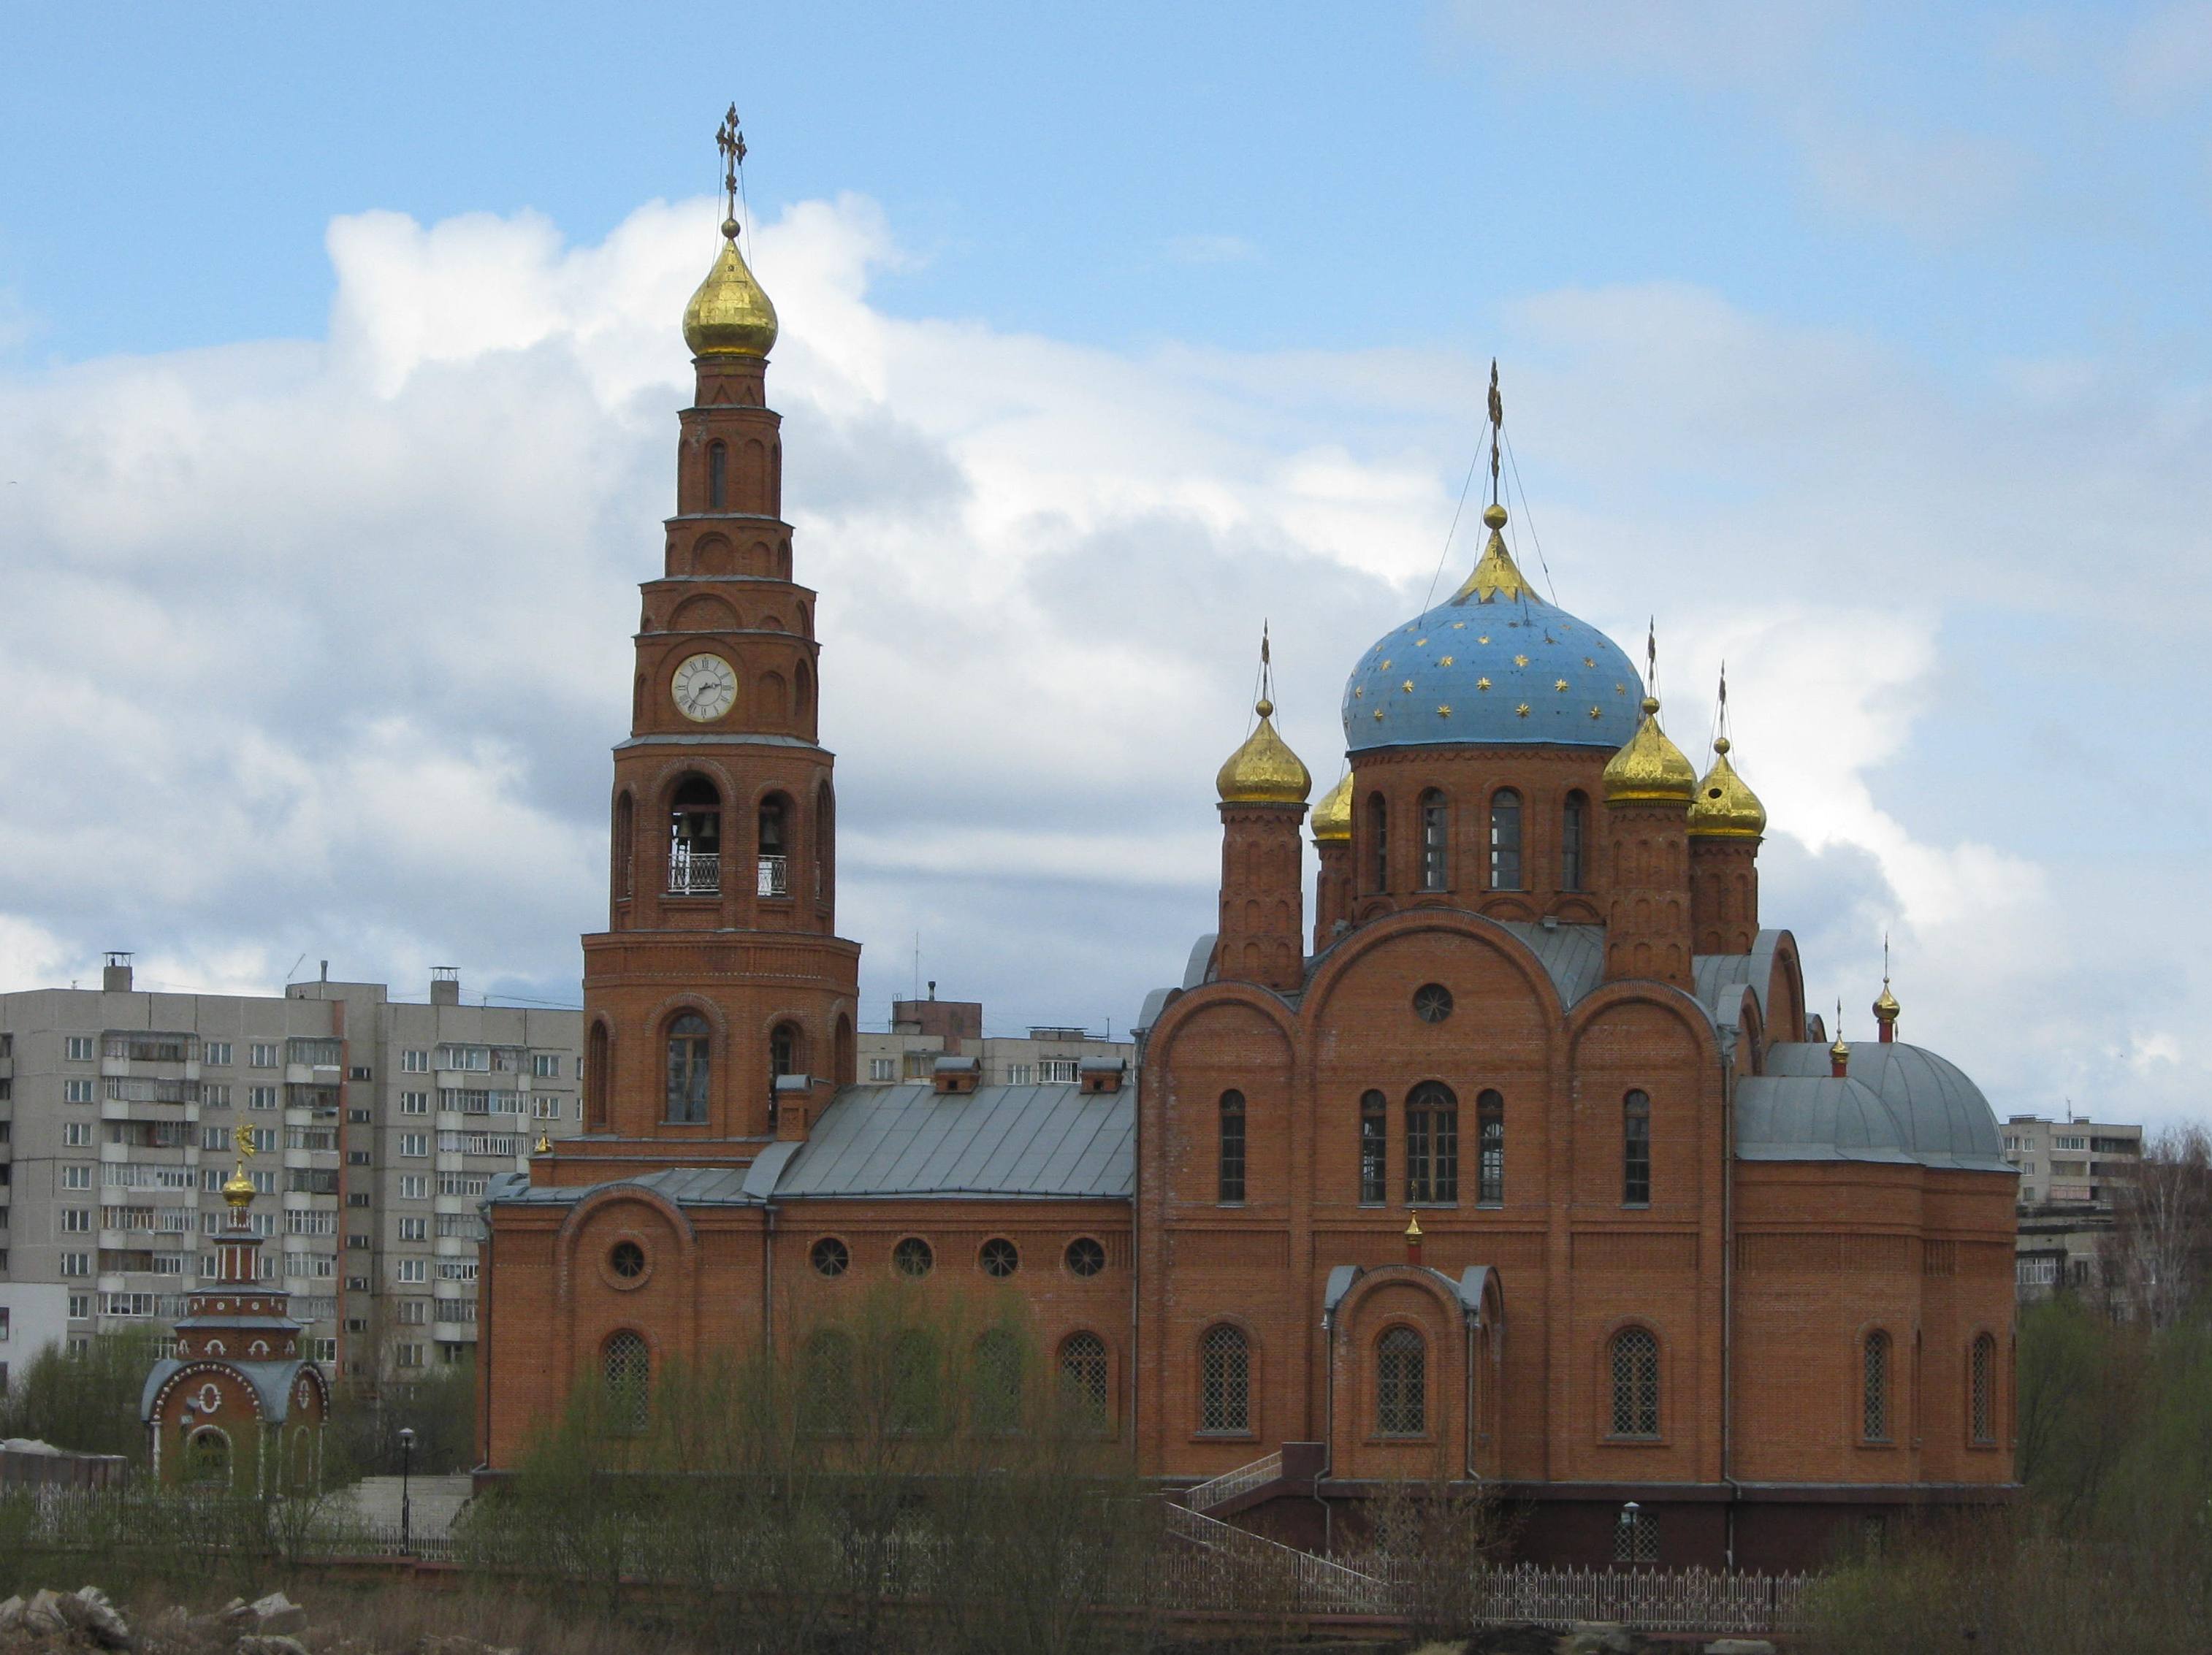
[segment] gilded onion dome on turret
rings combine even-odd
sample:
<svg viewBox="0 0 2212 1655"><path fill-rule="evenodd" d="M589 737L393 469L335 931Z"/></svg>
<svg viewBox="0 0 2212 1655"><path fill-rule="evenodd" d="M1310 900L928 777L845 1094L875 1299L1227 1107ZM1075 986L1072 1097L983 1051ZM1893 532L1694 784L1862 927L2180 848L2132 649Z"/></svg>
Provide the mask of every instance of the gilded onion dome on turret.
<svg viewBox="0 0 2212 1655"><path fill-rule="evenodd" d="M778 321L773 304L750 270L737 246L738 223L732 217L722 224L725 246L708 275L688 303L684 318L684 336L695 356L732 355L766 358L778 337Z"/></svg>
<svg viewBox="0 0 2212 1655"><path fill-rule="evenodd" d="M1348 772L1313 808L1310 821L1310 833L1316 843L1348 841L1352 836L1352 775Z"/></svg>
<svg viewBox="0 0 2212 1655"><path fill-rule="evenodd" d="M1697 775L1688 760L1664 733L1657 720L1660 702L1648 695L1641 701L1642 721L1635 732L1607 764L1602 775L1604 795L1608 803L1647 802L1689 803L1697 790Z"/></svg>
<svg viewBox="0 0 2212 1655"><path fill-rule="evenodd" d="M1223 803L1304 804L1310 791L1311 778L1305 766L1275 731L1271 720L1273 706L1264 695L1255 705L1259 722L1250 736L1223 765L1217 775L1217 791Z"/></svg>
<svg viewBox="0 0 2212 1655"><path fill-rule="evenodd" d="M1688 832L1694 836L1721 838L1759 838L1768 820L1762 803L1736 773L1728 757L1731 744L1728 737L1720 736L1714 743L1715 761L1698 785L1688 813Z"/></svg>

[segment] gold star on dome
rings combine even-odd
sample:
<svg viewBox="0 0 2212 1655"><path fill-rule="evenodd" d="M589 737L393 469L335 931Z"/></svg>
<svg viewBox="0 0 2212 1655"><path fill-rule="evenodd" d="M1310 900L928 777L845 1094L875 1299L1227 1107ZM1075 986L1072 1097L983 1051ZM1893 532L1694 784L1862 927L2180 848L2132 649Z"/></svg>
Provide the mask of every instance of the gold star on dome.
<svg viewBox="0 0 2212 1655"><path fill-rule="evenodd" d="M1427 640L1425 637L1416 640L1416 647L1425 647Z"/></svg>
<svg viewBox="0 0 2212 1655"><path fill-rule="evenodd" d="M1452 709L1449 704L1440 704L1437 710L1438 716L1445 718L1449 718L1451 714Z"/></svg>
<svg viewBox="0 0 2212 1655"><path fill-rule="evenodd" d="M1517 717L1527 718L1531 710L1528 703L1523 702L1516 706L1516 712Z"/></svg>
<svg viewBox="0 0 2212 1655"><path fill-rule="evenodd" d="M1625 686L1620 682L1616 682L1613 687L1614 693L1618 695L1625 694Z"/></svg>
<svg viewBox="0 0 2212 1655"><path fill-rule="evenodd" d="M1525 668L1528 664L1529 658L1523 654L1517 654L1514 658L1514 664L1517 667Z"/></svg>
<svg viewBox="0 0 2212 1655"><path fill-rule="evenodd" d="M1354 689L1355 699L1364 699L1364 686L1356 686Z"/></svg>
<svg viewBox="0 0 2212 1655"><path fill-rule="evenodd" d="M1381 721L1384 716L1383 709L1378 706L1373 712L1373 717L1376 721Z"/></svg>
<svg viewBox="0 0 2212 1655"><path fill-rule="evenodd" d="M1455 663L1455 656L1446 655L1439 658L1439 665L1445 667L1451 667Z"/></svg>
<svg viewBox="0 0 2212 1655"><path fill-rule="evenodd" d="M1565 693L1569 688L1569 682L1565 677L1555 680L1555 690L1559 693Z"/></svg>
<svg viewBox="0 0 2212 1655"><path fill-rule="evenodd" d="M1595 668L1595 664L1593 658L1584 657L1583 663L1586 667Z"/></svg>
<svg viewBox="0 0 2212 1655"><path fill-rule="evenodd" d="M1387 658L1380 663L1382 670L1389 670L1392 664L1392 661Z"/></svg>
<svg viewBox="0 0 2212 1655"><path fill-rule="evenodd" d="M1599 719L1601 716L1601 708L1594 705L1589 710L1589 718L1594 720Z"/></svg>
<svg viewBox="0 0 2212 1655"><path fill-rule="evenodd" d="M1403 693L1411 694L1414 688L1413 681L1409 678L1404 681L1401 688Z"/></svg>
<svg viewBox="0 0 2212 1655"><path fill-rule="evenodd" d="M1476 686L1479 691L1487 691L1492 686L1492 681L1485 676L1479 679Z"/></svg>
<svg viewBox="0 0 2212 1655"><path fill-rule="evenodd" d="M1456 630L1463 629L1466 623L1462 622L1454 622L1451 628Z"/></svg>
<svg viewBox="0 0 2212 1655"><path fill-rule="evenodd" d="M1488 645L1492 639L1487 635L1480 635L1478 639L1478 643L1481 645Z"/></svg>

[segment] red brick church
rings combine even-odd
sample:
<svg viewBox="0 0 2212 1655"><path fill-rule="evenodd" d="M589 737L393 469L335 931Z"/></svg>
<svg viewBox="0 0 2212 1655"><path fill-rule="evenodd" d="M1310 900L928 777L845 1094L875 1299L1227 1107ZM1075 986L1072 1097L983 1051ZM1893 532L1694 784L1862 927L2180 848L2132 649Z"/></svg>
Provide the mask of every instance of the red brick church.
<svg viewBox="0 0 2212 1655"><path fill-rule="evenodd" d="M643 582L629 737L614 749L607 929L584 937L587 1130L493 1187L481 1285L481 1447L489 1470L509 1469L579 1384L629 1397L669 1366L787 1346L885 1280L1018 1291L1062 1376L1098 1406L1139 1469L1213 1513L1284 1528L1442 1467L1516 1504L1523 1552L1545 1560L1794 1566L1907 1508L2003 1500L2013 1489L2013 1183L1983 1094L1944 1058L1897 1039L1898 1005L1883 985L1876 1041L1847 1048L1810 1014L1795 940L1759 915L1757 862L1766 815L1720 743L1703 778L1664 732L1644 679L1612 640L1540 597L1515 565L1494 504L1485 550L1459 590L1358 655L1343 699L1348 773L1309 815L1310 773L1272 728L1269 706L1218 774L1223 852L1218 929L1143 1009L1137 1070L1085 1072L1079 1084L980 1088L951 1064L930 1084L854 1086L859 944L837 936L834 763L817 728L816 593L797 582L765 369L778 324L731 223L683 322L696 369L659 576ZM1319 862L1310 933L1303 829Z"/></svg>

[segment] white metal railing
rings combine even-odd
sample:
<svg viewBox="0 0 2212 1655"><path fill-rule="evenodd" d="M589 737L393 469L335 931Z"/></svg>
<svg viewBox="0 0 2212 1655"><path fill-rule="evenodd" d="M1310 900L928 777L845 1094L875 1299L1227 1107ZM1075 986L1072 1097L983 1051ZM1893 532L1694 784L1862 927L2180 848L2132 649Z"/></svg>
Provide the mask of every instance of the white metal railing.
<svg viewBox="0 0 2212 1655"><path fill-rule="evenodd" d="M1282 1476L1282 1455L1279 1449L1267 1456L1193 1487L1184 1492L1185 1507L1195 1513L1206 1513Z"/></svg>
<svg viewBox="0 0 2212 1655"><path fill-rule="evenodd" d="M1316 1554L1287 1546L1183 1507L1167 1507L1168 1532L1193 1542L1222 1558L1284 1569L1297 1585L1301 1599L1310 1604L1346 1612L1389 1613L1395 1594L1387 1582Z"/></svg>
<svg viewBox="0 0 2212 1655"><path fill-rule="evenodd" d="M679 847L670 858L666 894L672 895L717 895L720 889L720 854L695 852Z"/></svg>
<svg viewBox="0 0 2212 1655"><path fill-rule="evenodd" d="M758 858L757 895L766 897L782 897L789 894L788 880L788 858L781 855L772 856L763 855Z"/></svg>
<svg viewBox="0 0 2212 1655"><path fill-rule="evenodd" d="M1815 1577L1805 1573L1775 1575L1721 1573L1693 1568L1678 1571L1550 1568L1525 1565L1494 1571L1486 1580L1486 1622L1531 1622L1554 1626L1577 1620L1613 1622L1638 1631L1717 1634L1803 1633L1810 1627L1810 1593Z"/></svg>

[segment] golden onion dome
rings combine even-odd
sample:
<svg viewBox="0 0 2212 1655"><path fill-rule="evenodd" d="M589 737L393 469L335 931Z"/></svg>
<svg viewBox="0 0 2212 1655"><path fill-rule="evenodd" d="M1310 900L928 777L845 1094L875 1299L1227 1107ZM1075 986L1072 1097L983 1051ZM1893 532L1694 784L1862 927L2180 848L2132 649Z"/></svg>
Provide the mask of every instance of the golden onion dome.
<svg viewBox="0 0 2212 1655"><path fill-rule="evenodd" d="M1312 837L1316 843L1347 841L1352 838L1352 776L1348 772L1313 808L1310 822Z"/></svg>
<svg viewBox="0 0 2212 1655"><path fill-rule="evenodd" d="M1893 994L1887 975L1883 981L1881 991L1872 1005L1872 1012L1878 1023L1887 1026L1894 1024L1901 1014L1901 1005Z"/></svg>
<svg viewBox="0 0 2212 1655"><path fill-rule="evenodd" d="M1688 812L1688 831L1694 836L1757 839L1762 835L1767 819L1763 804L1735 770L1728 757L1731 744L1725 736L1714 741L1715 761L1699 783Z"/></svg>
<svg viewBox="0 0 2212 1655"><path fill-rule="evenodd" d="M1607 761L1601 777L1607 803L1647 802L1688 803L1697 791L1697 777L1688 760L1664 733L1657 721L1660 702L1649 695L1641 702L1642 721L1633 737Z"/></svg>
<svg viewBox="0 0 2212 1655"><path fill-rule="evenodd" d="M752 275L737 248L735 220L724 222L725 246L714 265L687 305L684 318L684 336L696 357L730 355L766 358L778 337L778 321L773 304Z"/></svg>
<svg viewBox="0 0 2212 1655"><path fill-rule="evenodd" d="M1536 595L1504 546L1502 531L1509 519L1504 507L1494 502L1484 512L1483 521L1491 531L1485 549L1474 571L1449 602L1457 604L1472 601L1487 604L1500 597L1529 597Z"/></svg>
<svg viewBox="0 0 2212 1655"><path fill-rule="evenodd" d="M1218 798L1224 803L1304 804L1310 791L1310 776L1306 767L1274 731L1271 722L1273 703L1263 696L1255 706L1259 723L1250 736L1223 765L1216 776Z"/></svg>
<svg viewBox="0 0 2212 1655"><path fill-rule="evenodd" d="M251 1179L241 1164L235 1167L233 1174L222 1187L222 1198L234 1210L241 1211L252 1203L257 1191Z"/></svg>

